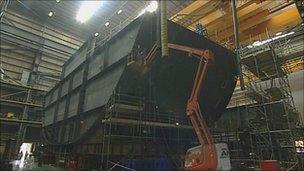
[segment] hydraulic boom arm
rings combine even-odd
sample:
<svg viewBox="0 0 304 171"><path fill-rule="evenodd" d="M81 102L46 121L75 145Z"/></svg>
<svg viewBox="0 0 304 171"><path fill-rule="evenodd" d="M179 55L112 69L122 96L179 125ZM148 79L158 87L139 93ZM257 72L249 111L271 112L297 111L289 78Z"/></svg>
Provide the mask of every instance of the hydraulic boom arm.
<svg viewBox="0 0 304 171"><path fill-rule="evenodd" d="M214 143L212 136L204 119L203 119L198 100L200 94L203 81L207 72L209 66L212 65L214 59L213 54L210 50L205 50L197 49L185 46L173 44L168 44L169 48L186 52L196 57L200 60L199 65L197 70L191 95L189 99L188 99L186 112L188 117L189 117L193 126L198 139L201 145L201 147L198 153L191 154L187 154L186 159L186 170L216 170L217 164L217 160L216 151Z"/></svg>
<svg viewBox="0 0 304 171"><path fill-rule="evenodd" d="M188 99L186 112L191 121L197 135L199 141L201 145L209 144L213 144L213 140L208 128L201 114L200 107L198 101L198 95L199 97L201 91L202 83L206 74L208 66L212 64L213 60L213 55L211 51L207 50L200 50L184 46L172 44L168 44L169 48L170 48L182 51L187 52L190 54L188 55L193 55L198 58L199 58L199 65L197 70L191 95L189 99ZM201 130L203 130L203 135Z"/></svg>
<svg viewBox="0 0 304 171"><path fill-rule="evenodd" d="M196 74L192 91L190 98L188 99L186 112L191 121L200 144L200 146L190 149L188 151L186 155L185 168L187 170L216 170L217 166L217 159L216 148L211 134L205 121L202 116L198 99L201 92L201 88L209 66L213 64L214 60L213 53L209 50L205 50L193 48L187 46L172 44L168 43L169 48L189 53L189 56L193 56L199 59L199 65ZM150 63L156 55L156 46L153 47L146 57L144 64L146 65Z"/></svg>

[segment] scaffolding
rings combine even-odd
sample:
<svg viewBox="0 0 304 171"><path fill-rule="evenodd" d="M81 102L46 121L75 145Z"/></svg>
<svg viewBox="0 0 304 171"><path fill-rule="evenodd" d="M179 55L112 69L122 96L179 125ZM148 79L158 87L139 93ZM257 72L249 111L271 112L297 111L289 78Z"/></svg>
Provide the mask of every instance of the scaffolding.
<svg viewBox="0 0 304 171"><path fill-rule="evenodd" d="M2 126L7 128L6 130L2 130L1 135L1 145L5 148L11 148L8 145L12 146L13 143L16 147L13 155L9 149L7 149L2 156L8 160L12 159L18 155L20 145L25 141L37 141L37 139L33 138L28 132L34 128L36 129L42 125L42 101L45 91L41 89L23 85L23 84L8 79L4 80L0 79L0 101L1 105L0 114L0 121ZM17 132L13 132L12 130L18 130ZM8 136L2 136L3 135L10 135ZM9 143L5 141L11 141ZM9 152L10 154L6 153Z"/></svg>
<svg viewBox="0 0 304 171"><path fill-rule="evenodd" d="M247 167L258 167L261 160L278 160L284 168L295 169L299 167L298 158L294 144L296 140L303 138L303 132L299 131L303 127L300 122L299 114L295 107L288 78L288 67L284 67L287 60L288 56L294 52L286 52L295 49L290 46L288 37L274 42L269 42L263 45L247 47L243 48L240 52L243 70L243 74L245 81L246 90L236 90L229 105L230 109L236 118L237 122L228 122L226 117L226 126L228 129L226 136L235 138L226 138L230 148L233 167L239 169L245 168L239 163L247 163ZM227 126L227 123L235 126Z"/></svg>
<svg viewBox="0 0 304 171"><path fill-rule="evenodd" d="M134 160L138 159L151 160L167 159L174 164L173 168L183 168L183 156L189 144L193 144L196 142L192 127L186 115L168 114L159 113L157 105L152 99L115 92L107 106L106 115L102 122L102 142L101 159L102 167L105 171L114 167L123 167L121 162L128 159ZM151 169L152 167L145 169Z"/></svg>

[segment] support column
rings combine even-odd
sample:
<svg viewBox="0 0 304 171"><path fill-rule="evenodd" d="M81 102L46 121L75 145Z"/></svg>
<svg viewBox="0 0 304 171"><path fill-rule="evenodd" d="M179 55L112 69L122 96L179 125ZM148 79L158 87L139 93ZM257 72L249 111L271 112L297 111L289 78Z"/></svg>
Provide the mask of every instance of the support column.
<svg viewBox="0 0 304 171"><path fill-rule="evenodd" d="M37 75L34 75L37 73L38 69L38 67L41 61L42 53L41 53L38 51L35 56L35 58L32 65L32 71L29 76L29 78L27 82L27 85L32 85L37 78ZM16 153L17 155L19 152L19 147L24 140L26 135L27 128L27 124L22 122L20 125L19 130L17 134L16 149L17 150ZM25 106L22 115L20 119L22 120L26 120L28 119L29 105L25 104ZM30 103L32 95L32 90L30 89L28 89L27 94L26 103Z"/></svg>
<svg viewBox="0 0 304 171"><path fill-rule="evenodd" d="M238 19L237 15L236 0L231 0L231 4L233 17L233 24L234 28L235 42L236 60L237 61L238 73L240 82L241 90L245 90L244 81L242 70L241 64L240 53L239 54L240 49L240 45L239 30Z"/></svg>

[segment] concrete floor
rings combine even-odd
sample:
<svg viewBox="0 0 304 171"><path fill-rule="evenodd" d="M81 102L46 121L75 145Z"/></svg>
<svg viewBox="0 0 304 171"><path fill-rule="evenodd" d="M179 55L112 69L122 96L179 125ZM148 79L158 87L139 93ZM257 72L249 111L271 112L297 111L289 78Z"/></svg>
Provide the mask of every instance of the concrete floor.
<svg viewBox="0 0 304 171"><path fill-rule="evenodd" d="M29 169L21 169L21 171L65 171L64 169L55 167L48 165L42 165L41 167L35 166L33 168Z"/></svg>
<svg viewBox="0 0 304 171"><path fill-rule="evenodd" d="M65 171L65 169L56 167L50 165L46 165L38 166L38 164L36 162L31 165L24 166L23 168L20 168L18 164L18 162L12 162L13 166L13 167L12 171Z"/></svg>

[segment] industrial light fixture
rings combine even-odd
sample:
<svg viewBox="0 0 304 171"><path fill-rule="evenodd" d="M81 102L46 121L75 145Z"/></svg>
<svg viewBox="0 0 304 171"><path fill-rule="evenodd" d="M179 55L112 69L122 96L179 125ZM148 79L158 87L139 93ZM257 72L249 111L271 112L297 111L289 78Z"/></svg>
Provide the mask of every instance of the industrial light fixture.
<svg viewBox="0 0 304 171"><path fill-rule="evenodd" d="M97 32L93 35L96 37L100 34Z"/></svg>
<svg viewBox="0 0 304 171"><path fill-rule="evenodd" d="M149 5L145 8L145 10L151 13L157 10L158 6L158 5L157 1L151 1Z"/></svg>
<svg viewBox="0 0 304 171"><path fill-rule="evenodd" d="M121 8L118 12L117 10L117 13L118 15L122 13L122 12Z"/></svg>
<svg viewBox="0 0 304 171"><path fill-rule="evenodd" d="M83 1L81 4L81 5L77 13L76 19L78 19L76 20L82 23L86 22L89 18L91 18L96 11L101 7L103 1Z"/></svg>
<svg viewBox="0 0 304 171"><path fill-rule="evenodd" d="M176 122L176 126L179 126L179 124L180 123Z"/></svg>
<svg viewBox="0 0 304 171"><path fill-rule="evenodd" d="M277 35L278 34L278 32L275 37L271 38L261 41L255 41L252 45L248 45L247 48L251 48L261 46L267 43L269 43L278 39L283 38L287 36L291 35L295 33L293 30L292 32L291 32L284 34L280 33L282 34Z"/></svg>
<svg viewBox="0 0 304 171"><path fill-rule="evenodd" d="M151 1L148 6L147 6L138 14L136 18L142 15L146 12L148 12L152 13L157 10L158 6L158 2L156 1Z"/></svg>
<svg viewBox="0 0 304 171"><path fill-rule="evenodd" d="M48 15L50 17L52 17L54 13L51 11L50 11Z"/></svg>
<svg viewBox="0 0 304 171"><path fill-rule="evenodd" d="M107 21L105 24L106 27L110 25L111 24Z"/></svg>
<svg viewBox="0 0 304 171"><path fill-rule="evenodd" d="M274 35L278 36L282 34L282 33L283 32L279 32Z"/></svg>
<svg viewBox="0 0 304 171"><path fill-rule="evenodd" d="M57 3L61 2L59 1L61 0L56 0Z"/></svg>

